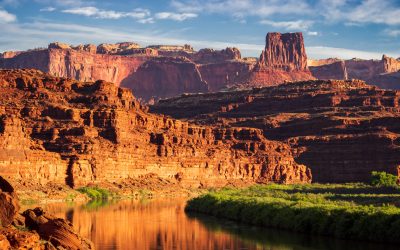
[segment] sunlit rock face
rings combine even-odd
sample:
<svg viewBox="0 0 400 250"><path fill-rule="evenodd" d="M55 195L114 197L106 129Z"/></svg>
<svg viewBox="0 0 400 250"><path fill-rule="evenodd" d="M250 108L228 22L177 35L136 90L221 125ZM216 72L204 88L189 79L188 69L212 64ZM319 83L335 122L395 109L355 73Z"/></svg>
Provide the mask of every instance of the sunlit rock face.
<svg viewBox="0 0 400 250"><path fill-rule="evenodd" d="M48 48L38 49L21 52L5 52L0 55L0 68L10 69L31 68L46 72L54 76L71 78L81 81L90 81L103 80L132 89L137 97L144 101L175 96L184 93L201 93L219 90L234 86L266 86L280 84L286 81L291 81L313 79L307 68L307 60L302 33L268 33L266 40L266 45L258 61L242 57L239 49L229 47L223 50L203 49L196 51L189 45L179 46L163 45L143 47L135 43L127 42L115 44L103 44L96 46L91 44L74 46L58 42L49 44Z"/></svg>
<svg viewBox="0 0 400 250"><path fill-rule="evenodd" d="M247 79L243 82L247 85L254 86L269 86L281 84L287 81L292 81L309 80L314 78L309 71L307 65L307 57L304 45L304 41L302 33L285 33L283 34L275 32L271 33L268 33L266 37L266 45L260 56L259 60Z"/></svg>
<svg viewBox="0 0 400 250"><path fill-rule="evenodd" d="M147 107L143 106L135 99L130 90L117 87L112 83L103 81L85 82L51 76L35 70L0 70L0 174L16 182L43 184L51 182L77 187L91 183L118 182L126 178L137 178L151 173L186 187L206 187L223 186L233 182L246 183L265 183L269 182L290 183L306 183L311 181L311 173L308 167L295 163L288 144L267 140L261 130L253 128L222 128L210 126L199 126L186 122L148 113Z"/></svg>
<svg viewBox="0 0 400 250"><path fill-rule="evenodd" d="M285 142L292 146L296 160L310 167L313 173L313 181L320 182L342 182L369 181L371 171L379 170L397 174L397 167L400 163L400 112L399 107L400 91L383 90L359 80L339 81L326 81L318 80L284 84L279 86L247 90L183 96L161 101L151 107L151 111L169 115L176 118L184 119L201 124L213 124L225 127L250 127L261 129L266 138Z"/></svg>

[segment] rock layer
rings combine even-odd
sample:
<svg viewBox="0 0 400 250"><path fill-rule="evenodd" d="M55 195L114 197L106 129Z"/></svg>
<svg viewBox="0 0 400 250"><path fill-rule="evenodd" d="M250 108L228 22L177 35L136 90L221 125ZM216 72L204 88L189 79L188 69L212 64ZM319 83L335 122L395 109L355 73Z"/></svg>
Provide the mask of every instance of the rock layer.
<svg viewBox="0 0 400 250"><path fill-rule="evenodd" d="M255 67L250 74L249 78L244 80L244 85L257 86L271 86L280 84L289 81L310 80L314 78L309 71L307 65L307 57L304 45L304 41L302 33L268 33L266 37L266 45L260 56L260 58Z"/></svg>
<svg viewBox="0 0 400 250"><path fill-rule="evenodd" d="M177 182L186 187L223 186L236 181L246 183L262 182L302 183L311 181L311 173L306 167L295 162L287 144L266 140L260 129L248 128L236 128L232 129L204 126L198 126L161 116L148 113L133 96L130 90L119 88L108 82L83 83L68 79L52 77L36 70L0 70L0 137L4 143L0 145L0 174L16 182L31 182L44 184L50 182L65 184L75 187L86 185L90 183L117 182L127 178L134 178L150 174L155 174L162 178Z"/></svg>
<svg viewBox="0 0 400 250"><path fill-rule="evenodd" d="M373 60L353 59L344 61L344 66L339 64L342 60L336 58L332 58L319 60L309 60L310 69L314 77L321 79L329 79L344 80L348 78L351 79L360 79L365 81L369 84L375 85L382 88L389 89L400 89L400 85L398 82L399 78L400 62L398 59L393 58L383 55L381 60Z"/></svg>
<svg viewBox="0 0 400 250"><path fill-rule="evenodd" d="M299 33L287 33L283 34L279 33L268 33L266 37L266 44L265 48L261 54L259 61L259 67L265 67L269 69L273 69L287 71L307 71L307 57L304 45L304 41L302 33L298 32Z"/></svg>
<svg viewBox="0 0 400 250"><path fill-rule="evenodd" d="M297 161L310 167L313 172L313 181L320 182L342 182L369 181L371 171L386 171L396 175L400 161L400 112L399 108L400 92L396 91L382 90L358 80L351 81L311 81L286 84L274 87L199 95L190 95L164 100L151 107L152 111L169 115L178 118L185 118L200 124L213 124L225 127L251 127L263 130L264 136L270 139L282 141L291 145Z"/></svg>
<svg viewBox="0 0 400 250"><path fill-rule="evenodd" d="M261 54L259 62L255 60L242 59L238 48L227 48L222 50L206 49L195 51L190 45L178 46L165 45L149 46L144 48L135 43L127 42L115 44L103 44L96 46L91 44L74 46L61 43L51 43L47 49L40 49L21 52L6 52L0 55L0 68L10 69L31 68L40 70L58 77L67 77L82 81L90 81L103 80L116 83L116 85L131 88L137 97L147 101L153 98L157 99L174 96L187 92L192 93L215 91L236 86L267 86L280 84L286 81L291 81L313 79L307 68L307 59L302 33L268 33L265 50Z"/></svg>

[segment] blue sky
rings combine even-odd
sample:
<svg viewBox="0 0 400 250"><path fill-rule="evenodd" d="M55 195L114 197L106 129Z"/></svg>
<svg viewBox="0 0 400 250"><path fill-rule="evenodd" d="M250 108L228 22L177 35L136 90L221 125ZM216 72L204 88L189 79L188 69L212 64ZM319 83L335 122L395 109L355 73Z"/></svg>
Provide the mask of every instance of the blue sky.
<svg viewBox="0 0 400 250"><path fill-rule="evenodd" d="M339 57L344 58L380 58L383 53L396 57L400 57L400 0L394 0L139 0L116 0L112 1L98 0L0 0L0 51L26 49L46 46L49 42L58 41L74 44L134 41L144 45L155 44L191 44L197 49L207 47L221 49L230 46L238 46L244 56L258 56L263 47L266 33L272 31L286 32L303 31L308 57L313 58Z"/></svg>

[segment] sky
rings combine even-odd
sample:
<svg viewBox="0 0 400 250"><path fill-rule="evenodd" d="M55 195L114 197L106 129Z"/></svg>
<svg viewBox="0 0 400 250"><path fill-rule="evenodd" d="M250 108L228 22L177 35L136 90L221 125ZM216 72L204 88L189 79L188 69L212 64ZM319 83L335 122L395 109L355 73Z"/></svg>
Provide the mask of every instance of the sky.
<svg viewBox="0 0 400 250"><path fill-rule="evenodd" d="M153 44L192 44L195 49L206 48L222 49L226 47L237 47L242 51L242 55L258 57L265 44L265 35L269 32L303 32L308 58L321 58L336 57L347 59L356 57L366 59L380 59L385 54L395 57L400 57L400 0L116 0L112 1L100 0L0 0L0 51L15 50L23 50L42 47L46 47L48 43L56 41L77 45L91 43L97 44L130 41L137 42L145 46Z"/></svg>

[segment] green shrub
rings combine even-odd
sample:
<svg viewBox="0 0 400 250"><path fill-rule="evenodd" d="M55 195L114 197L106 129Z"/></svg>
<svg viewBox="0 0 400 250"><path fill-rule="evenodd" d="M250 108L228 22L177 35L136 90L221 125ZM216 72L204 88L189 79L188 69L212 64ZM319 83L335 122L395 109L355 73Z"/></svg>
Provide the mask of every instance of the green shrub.
<svg viewBox="0 0 400 250"><path fill-rule="evenodd" d="M97 187L83 187L76 190L87 195L92 200L106 200L110 198L111 197L111 193L108 190Z"/></svg>
<svg viewBox="0 0 400 250"><path fill-rule="evenodd" d="M198 212L253 225L278 228L313 234L329 235L341 238L369 240L383 242L400 242L400 238L392 235L399 235L400 225L400 208L396 207L400 198L400 194L397 189L391 189L380 187L375 187L364 184L311 184L302 186L294 185L258 185L242 189L231 188L211 192L189 200L186 206L186 211Z"/></svg>
<svg viewBox="0 0 400 250"><path fill-rule="evenodd" d="M371 174L371 184L374 186L389 187L393 187L397 186L397 176L384 172L373 171Z"/></svg>

